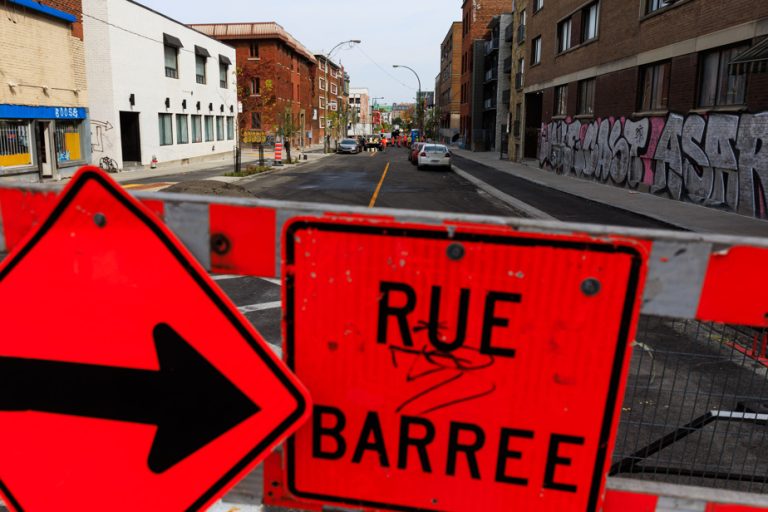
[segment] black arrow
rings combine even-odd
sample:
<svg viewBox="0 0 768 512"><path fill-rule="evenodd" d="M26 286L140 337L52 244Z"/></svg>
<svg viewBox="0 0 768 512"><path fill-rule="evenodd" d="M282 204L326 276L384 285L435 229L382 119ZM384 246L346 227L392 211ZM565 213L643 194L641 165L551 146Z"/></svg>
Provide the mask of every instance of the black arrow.
<svg viewBox="0 0 768 512"><path fill-rule="evenodd" d="M258 406L236 387L168 325L160 323L154 328L153 333L160 369L156 371L8 357L0 357L0 411L35 411L154 425L158 427L148 458L148 467L156 473L164 472L260 410Z"/></svg>

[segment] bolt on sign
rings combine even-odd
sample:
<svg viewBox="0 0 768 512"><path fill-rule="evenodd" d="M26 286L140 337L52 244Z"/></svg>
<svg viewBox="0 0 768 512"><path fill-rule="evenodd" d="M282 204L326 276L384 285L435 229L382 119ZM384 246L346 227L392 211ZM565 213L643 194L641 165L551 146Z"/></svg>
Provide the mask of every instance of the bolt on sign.
<svg viewBox="0 0 768 512"><path fill-rule="evenodd" d="M631 241L514 232L508 229L471 226L423 226L356 220L341 221L300 219L288 224L285 234L285 339L288 364L313 395L313 417L288 441L285 457L288 491L300 501L358 507L409 510L597 510L601 502L632 340L639 308L639 292L645 273L646 247Z"/></svg>
<svg viewBox="0 0 768 512"><path fill-rule="evenodd" d="M84 168L67 187L49 217L0 265L0 304L4 334L0 340L0 493L13 510L93 509L107 502L109 510L198 510L213 502L301 423L309 414L306 391L174 236L155 216L96 168Z"/></svg>

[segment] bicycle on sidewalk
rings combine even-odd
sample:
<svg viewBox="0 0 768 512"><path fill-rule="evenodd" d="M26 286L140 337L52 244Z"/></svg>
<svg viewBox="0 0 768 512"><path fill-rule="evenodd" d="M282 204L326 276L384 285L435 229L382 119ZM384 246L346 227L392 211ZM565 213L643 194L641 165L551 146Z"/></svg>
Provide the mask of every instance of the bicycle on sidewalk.
<svg viewBox="0 0 768 512"><path fill-rule="evenodd" d="M107 156L102 157L99 163L99 167L109 173L116 173L121 172L117 165L117 162L113 159Z"/></svg>

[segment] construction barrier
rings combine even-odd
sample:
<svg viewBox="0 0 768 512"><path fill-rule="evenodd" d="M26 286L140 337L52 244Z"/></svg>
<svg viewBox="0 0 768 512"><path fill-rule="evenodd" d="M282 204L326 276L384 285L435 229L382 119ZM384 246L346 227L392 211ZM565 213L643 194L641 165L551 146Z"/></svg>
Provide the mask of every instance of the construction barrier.
<svg viewBox="0 0 768 512"><path fill-rule="evenodd" d="M277 164L279 162L282 163L282 157L283 143L277 142L275 143L274 154L274 159Z"/></svg>
<svg viewBox="0 0 768 512"><path fill-rule="evenodd" d="M470 215L160 193L133 194L155 218L164 223L207 272L283 279L284 360L311 394L314 414L302 428L264 462L264 505L308 510L343 509L505 510L515 503L520 510L578 510L633 511L692 510L712 512L768 510L768 382L765 361L768 301L761 292L768 284L768 240ZM58 193L42 186L0 186L0 252L10 253L49 218ZM508 330L542 342L512 343L498 335Z"/></svg>

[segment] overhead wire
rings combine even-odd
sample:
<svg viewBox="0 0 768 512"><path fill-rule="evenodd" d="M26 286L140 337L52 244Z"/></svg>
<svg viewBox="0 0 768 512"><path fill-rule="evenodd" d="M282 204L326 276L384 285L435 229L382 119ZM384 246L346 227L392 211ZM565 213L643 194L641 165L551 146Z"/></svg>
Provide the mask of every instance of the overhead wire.
<svg viewBox="0 0 768 512"><path fill-rule="evenodd" d="M361 45L356 45L355 49L357 49L370 61L390 78L404 87L409 89L413 91L417 91L417 89L401 81L394 76L387 70L366 53L361 47Z"/></svg>

